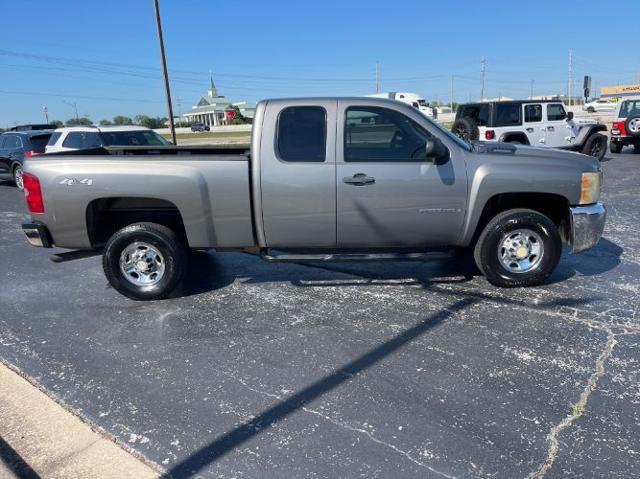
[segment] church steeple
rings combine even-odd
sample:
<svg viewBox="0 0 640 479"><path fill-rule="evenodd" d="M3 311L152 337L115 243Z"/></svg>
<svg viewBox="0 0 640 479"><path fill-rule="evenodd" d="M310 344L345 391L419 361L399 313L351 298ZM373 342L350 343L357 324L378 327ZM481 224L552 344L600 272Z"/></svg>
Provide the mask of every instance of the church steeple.
<svg viewBox="0 0 640 479"><path fill-rule="evenodd" d="M214 98L219 96L218 91L215 85L212 75L211 70L210 73L210 85L208 90L208 94L209 96Z"/></svg>

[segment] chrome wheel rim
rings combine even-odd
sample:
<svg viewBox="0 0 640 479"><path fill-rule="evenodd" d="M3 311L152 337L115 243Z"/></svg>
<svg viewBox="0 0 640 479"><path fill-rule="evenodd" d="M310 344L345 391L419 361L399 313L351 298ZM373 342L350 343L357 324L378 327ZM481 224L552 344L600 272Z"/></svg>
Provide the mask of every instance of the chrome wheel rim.
<svg viewBox="0 0 640 479"><path fill-rule="evenodd" d="M165 271L165 262L163 256L156 247L144 242L134 242L126 247L122 252L120 256L120 268L123 275L129 282L137 286L153 286L163 279Z"/></svg>
<svg viewBox="0 0 640 479"><path fill-rule="evenodd" d="M498 258L505 269L510 272L515 273L525 273L533 271L539 267L544 253L544 246L541 236L537 233L528 229L519 229L510 232L504 235L498 246Z"/></svg>
<svg viewBox="0 0 640 479"><path fill-rule="evenodd" d="M629 122L629 130L635 133L636 132L640 131L640 119L636 118Z"/></svg>
<svg viewBox="0 0 640 479"><path fill-rule="evenodd" d="M15 170L14 172L14 176L16 185L20 190L24 189L23 172L22 168L18 166Z"/></svg>

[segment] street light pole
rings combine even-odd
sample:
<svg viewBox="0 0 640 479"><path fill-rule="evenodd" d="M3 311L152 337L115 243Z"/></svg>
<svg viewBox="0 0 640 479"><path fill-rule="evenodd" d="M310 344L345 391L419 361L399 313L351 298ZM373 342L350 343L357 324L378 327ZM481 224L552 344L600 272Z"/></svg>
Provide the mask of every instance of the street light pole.
<svg viewBox="0 0 640 479"><path fill-rule="evenodd" d="M48 110L47 106L43 106L43 110L45 117L47 125L49 123Z"/></svg>
<svg viewBox="0 0 640 479"><path fill-rule="evenodd" d="M63 103L73 107L75 111L75 117L78 122L79 118L77 106L77 102L69 102L65 100L63 100Z"/></svg>
<svg viewBox="0 0 640 479"><path fill-rule="evenodd" d="M172 105L170 91L167 68L166 63L166 59L163 38L158 0L153 0L156 18L158 39L160 50L164 84L166 97L169 121L173 145L177 145L176 135L174 122Z"/></svg>

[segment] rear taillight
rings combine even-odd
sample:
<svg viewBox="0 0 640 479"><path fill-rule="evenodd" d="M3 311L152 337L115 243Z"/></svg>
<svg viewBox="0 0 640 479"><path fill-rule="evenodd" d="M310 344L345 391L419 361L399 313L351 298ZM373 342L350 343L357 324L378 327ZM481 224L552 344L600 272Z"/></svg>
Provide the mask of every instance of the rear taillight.
<svg viewBox="0 0 640 479"><path fill-rule="evenodd" d="M485 133L485 139L488 140L493 140L495 137L495 131L493 130L486 130Z"/></svg>
<svg viewBox="0 0 640 479"><path fill-rule="evenodd" d="M31 213L44 213L44 206L41 188L39 180L35 175L25 172L23 175L23 184L25 197L28 208Z"/></svg>
<svg viewBox="0 0 640 479"><path fill-rule="evenodd" d="M24 157L27 158L32 157L32 156L37 153L33 150L28 150L24 151Z"/></svg>
<svg viewBox="0 0 640 479"><path fill-rule="evenodd" d="M626 132L625 123L624 121L614 121L612 125L612 134L622 136L626 136Z"/></svg>

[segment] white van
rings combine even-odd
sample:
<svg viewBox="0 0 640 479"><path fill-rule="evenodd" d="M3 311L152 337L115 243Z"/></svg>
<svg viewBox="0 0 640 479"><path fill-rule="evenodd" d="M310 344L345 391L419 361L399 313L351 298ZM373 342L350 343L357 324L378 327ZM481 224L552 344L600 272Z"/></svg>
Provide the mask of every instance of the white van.
<svg viewBox="0 0 640 479"><path fill-rule="evenodd" d="M432 118L434 115L434 108L430 107L424 98L415 93L407 92L387 92L383 93L379 93L368 95L368 97L383 98L399 101L410 105L417 109L427 116Z"/></svg>

